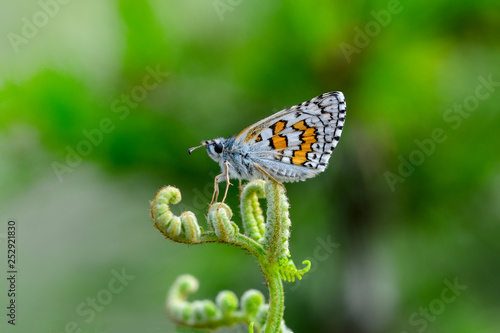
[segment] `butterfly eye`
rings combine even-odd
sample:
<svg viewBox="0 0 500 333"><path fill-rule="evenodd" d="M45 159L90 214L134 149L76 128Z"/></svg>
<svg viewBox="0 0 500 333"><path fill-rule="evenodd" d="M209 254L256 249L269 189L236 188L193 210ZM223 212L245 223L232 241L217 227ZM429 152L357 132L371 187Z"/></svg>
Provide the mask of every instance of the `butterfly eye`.
<svg viewBox="0 0 500 333"><path fill-rule="evenodd" d="M223 147L221 143L216 143L214 146L214 151L218 154L222 153L223 149Z"/></svg>

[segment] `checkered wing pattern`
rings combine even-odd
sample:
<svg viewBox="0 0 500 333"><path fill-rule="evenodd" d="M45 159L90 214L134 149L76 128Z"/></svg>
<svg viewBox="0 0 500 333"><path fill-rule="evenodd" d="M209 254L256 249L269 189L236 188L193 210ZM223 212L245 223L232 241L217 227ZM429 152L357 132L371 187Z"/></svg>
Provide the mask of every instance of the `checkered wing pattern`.
<svg viewBox="0 0 500 333"><path fill-rule="evenodd" d="M344 125L346 113L346 104L344 96L341 92L329 92L297 105L279 112L247 128L238 135L236 140L243 140L248 145L255 156L266 159L270 159L276 162L313 169L315 173L324 171L328 164L330 157L340 138Z"/></svg>

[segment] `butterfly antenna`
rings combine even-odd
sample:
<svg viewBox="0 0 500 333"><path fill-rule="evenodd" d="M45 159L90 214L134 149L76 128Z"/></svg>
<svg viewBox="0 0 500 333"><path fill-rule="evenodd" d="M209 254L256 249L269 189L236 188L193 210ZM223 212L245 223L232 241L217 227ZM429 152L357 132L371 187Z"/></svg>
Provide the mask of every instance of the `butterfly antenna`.
<svg viewBox="0 0 500 333"><path fill-rule="evenodd" d="M201 147L205 146L204 142L203 144L198 146L194 147L188 149L188 153L191 154L193 150L194 150Z"/></svg>

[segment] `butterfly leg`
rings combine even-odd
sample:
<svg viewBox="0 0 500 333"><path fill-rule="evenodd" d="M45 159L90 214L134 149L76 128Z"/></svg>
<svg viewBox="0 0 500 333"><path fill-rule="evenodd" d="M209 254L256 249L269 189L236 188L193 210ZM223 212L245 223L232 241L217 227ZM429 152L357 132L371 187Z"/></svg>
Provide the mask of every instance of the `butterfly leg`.
<svg viewBox="0 0 500 333"><path fill-rule="evenodd" d="M226 183L227 183L224 195L222 201L217 209L219 208L222 203L224 203L225 199L226 199L229 187L229 185L232 185L229 180L229 174L228 170L229 162L225 160L225 173L222 173L216 176L214 182L214 193L213 193L211 202L209 206L209 207L216 202L218 197L219 191L218 183L219 183L221 178L225 176Z"/></svg>
<svg viewBox="0 0 500 333"><path fill-rule="evenodd" d="M271 180L277 184L282 187L286 194L286 189L284 185L278 181L267 172L261 167L258 164L254 163L254 166L258 169L264 174Z"/></svg>
<svg viewBox="0 0 500 333"><path fill-rule="evenodd" d="M230 182L229 177L229 173L228 166L229 168L229 163L227 160L224 162L225 168L225 173L226 183L226 188L222 201L217 209L220 208L220 207L225 200L226 199L229 187L229 185L233 185Z"/></svg>
<svg viewBox="0 0 500 333"><path fill-rule="evenodd" d="M223 176L223 174L220 174L216 176L214 182L214 190L211 201L209 207L215 202L217 201L218 196L219 192L218 181L221 176Z"/></svg>

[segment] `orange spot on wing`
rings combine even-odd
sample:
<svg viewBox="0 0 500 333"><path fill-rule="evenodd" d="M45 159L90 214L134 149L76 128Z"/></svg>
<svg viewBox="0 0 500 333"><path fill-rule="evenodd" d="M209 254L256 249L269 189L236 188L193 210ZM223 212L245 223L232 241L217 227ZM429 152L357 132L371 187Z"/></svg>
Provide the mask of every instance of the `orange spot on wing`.
<svg viewBox="0 0 500 333"><path fill-rule="evenodd" d="M309 144L302 144L301 147L300 151L309 152L311 152L312 151L311 146L311 144L307 143Z"/></svg>
<svg viewBox="0 0 500 333"><path fill-rule="evenodd" d="M301 149L304 150L308 151L312 151L311 146L312 143L317 143L316 130L315 128L309 128L302 134L301 139L304 143L301 145Z"/></svg>
<svg viewBox="0 0 500 333"><path fill-rule="evenodd" d="M292 163L296 165L303 165L303 163L305 163L307 159L306 158L306 151L300 150L296 150L298 151L295 151L293 156L292 159Z"/></svg>
<svg viewBox="0 0 500 333"><path fill-rule="evenodd" d="M275 149L283 149L287 148L287 144L286 137L278 136L273 136L272 139L272 143Z"/></svg>
<svg viewBox="0 0 500 333"><path fill-rule="evenodd" d="M274 133L272 134L277 134L283 130L285 126L285 122L284 121L280 121L276 123L274 127Z"/></svg>
<svg viewBox="0 0 500 333"><path fill-rule="evenodd" d="M305 124L304 120L301 121L293 125L293 129L294 127L295 129L304 131L308 129L309 127Z"/></svg>
<svg viewBox="0 0 500 333"><path fill-rule="evenodd" d="M306 157L306 151L302 150L298 150L296 151L295 152L294 157L301 158L301 159L305 159Z"/></svg>
<svg viewBox="0 0 500 333"><path fill-rule="evenodd" d="M312 151L311 144L317 142L316 132L316 128L307 126L304 121L300 121L292 126L297 130L303 131L304 132L300 135L300 139L304 142L300 146L299 150L294 151L292 159L292 163L296 165L303 165L307 160L307 153Z"/></svg>
<svg viewBox="0 0 500 333"><path fill-rule="evenodd" d="M316 132L315 134L316 130L316 129L312 127L310 127L306 129L302 135L304 137L313 137L315 140Z"/></svg>
<svg viewBox="0 0 500 333"><path fill-rule="evenodd" d="M317 140L315 136L311 136L307 137L303 137L301 138L304 142L305 143L310 145L311 144L317 142Z"/></svg>

